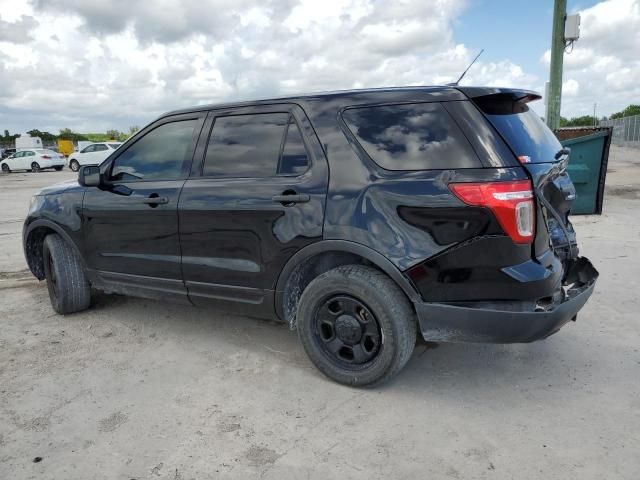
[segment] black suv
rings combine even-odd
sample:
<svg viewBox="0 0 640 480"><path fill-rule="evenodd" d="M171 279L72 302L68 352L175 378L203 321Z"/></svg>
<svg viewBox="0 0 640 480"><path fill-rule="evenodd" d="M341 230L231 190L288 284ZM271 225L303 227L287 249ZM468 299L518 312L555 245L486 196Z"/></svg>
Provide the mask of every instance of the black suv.
<svg viewBox="0 0 640 480"><path fill-rule="evenodd" d="M388 379L402 368L413 352L417 330L428 341L528 342L552 335L577 314L592 293L597 273L588 260L579 256L568 214L576 192L566 171L569 153L527 104L540 96L524 90L443 86L358 90L190 108L165 114L132 137L99 166L83 166L78 181L47 188L34 197L24 227L24 248L30 269L38 279L46 279L53 308L62 315L89 308L91 287L108 292L232 308L247 314L281 319L297 330L301 341L312 362L331 379L353 385L368 385Z"/></svg>

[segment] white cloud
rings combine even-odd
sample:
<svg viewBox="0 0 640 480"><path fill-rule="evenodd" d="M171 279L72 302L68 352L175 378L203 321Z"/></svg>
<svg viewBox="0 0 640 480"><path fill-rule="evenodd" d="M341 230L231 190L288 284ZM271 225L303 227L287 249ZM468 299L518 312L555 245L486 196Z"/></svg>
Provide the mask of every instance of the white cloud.
<svg viewBox="0 0 640 480"><path fill-rule="evenodd" d="M375 86L443 84L455 80L477 52L454 39L452 24L464 9L468 0L411 0L388 2L369 0L200 0L131 2L123 0L0 0L0 127L18 131L30 128L55 131L63 127L94 131L146 123L164 111L190 105L302 92ZM564 112L578 113L585 102L589 110L595 101L623 107L630 102L628 94L639 88L637 59L638 45L611 50L609 43L639 42L638 1L609 0L583 12L582 36L572 54L566 56ZM469 72L462 83L543 89L544 79L523 70L514 58L484 63L481 59ZM626 14L607 14L611 8L628 10ZM13 30L14 37L3 34Z"/></svg>
<svg viewBox="0 0 640 480"><path fill-rule="evenodd" d="M580 86L579 82L573 79L569 79L563 82L563 97L577 97L580 90Z"/></svg>

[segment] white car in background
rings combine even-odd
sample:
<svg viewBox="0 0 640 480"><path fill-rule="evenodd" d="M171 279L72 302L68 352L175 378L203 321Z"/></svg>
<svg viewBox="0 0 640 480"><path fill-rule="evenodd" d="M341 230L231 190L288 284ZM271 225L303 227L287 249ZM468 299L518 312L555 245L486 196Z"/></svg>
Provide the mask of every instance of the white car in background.
<svg viewBox="0 0 640 480"><path fill-rule="evenodd" d="M4 174L17 170L24 170L36 172L46 169L53 168L58 171L64 167L65 163L65 157L55 151L47 149L23 149L8 157L0 162L0 168Z"/></svg>
<svg viewBox="0 0 640 480"><path fill-rule="evenodd" d="M67 164L70 169L75 172L79 170L80 166L87 165L98 165L123 143L119 142L101 142L99 143L94 143L85 147L78 152L71 153L68 158Z"/></svg>

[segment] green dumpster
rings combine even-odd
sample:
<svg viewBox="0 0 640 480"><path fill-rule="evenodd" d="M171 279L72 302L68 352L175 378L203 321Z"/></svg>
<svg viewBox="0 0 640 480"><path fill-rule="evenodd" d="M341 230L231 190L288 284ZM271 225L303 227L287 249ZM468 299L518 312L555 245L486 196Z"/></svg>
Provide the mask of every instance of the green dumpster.
<svg viewBox="0 0 640 480"><path fill-rule="evenodd" d="M576 188L576 197L571 210L571 214L601 214L609 150L612 134L612 127L578 127L576 128L564 128L554 131L562 145L571 149L568 168L569 175Z"/></svg>

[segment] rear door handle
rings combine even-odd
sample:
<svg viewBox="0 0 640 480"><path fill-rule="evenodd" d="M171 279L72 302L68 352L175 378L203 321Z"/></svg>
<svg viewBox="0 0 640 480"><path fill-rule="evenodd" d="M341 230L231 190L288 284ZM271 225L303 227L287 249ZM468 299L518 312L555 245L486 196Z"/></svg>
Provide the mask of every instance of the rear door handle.
<svg viewBox="0 0 640 480"><path fill-rule="evenodd" d="M146 198L142 199L142 202L149 205L154 205L167 204L169 200L165 197L149 197L151 198Z"/></svg>
<svg viewBox="0 0 640 480"><path fill-rule="evenodd" d="M274 195L271 201L284 204L303 203L310 201L310 196L307 194L284 194L280 195Z"/></svg>

